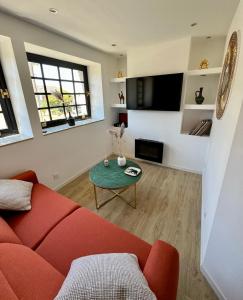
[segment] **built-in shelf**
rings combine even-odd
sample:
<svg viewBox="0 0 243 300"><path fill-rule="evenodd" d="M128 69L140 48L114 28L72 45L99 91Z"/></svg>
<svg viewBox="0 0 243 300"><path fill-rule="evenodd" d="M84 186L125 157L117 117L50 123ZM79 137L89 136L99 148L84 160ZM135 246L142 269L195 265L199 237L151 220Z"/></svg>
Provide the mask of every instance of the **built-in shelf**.
<svg viewBox="0 0 243 300"><path fill-rule="evenodd" d="M190 135L188 131L184 131L182 132L181 133L181 134L186 135L191 137L195 137L204 138L202 137L207 138L210 136L208 135L201 135L203 136L195 135Z"/></svg>
<svg viewBox="0 0 243 300"><path fill-rule="evenodd" d="M222 70L222 67L214 67L216 68L201 69L195 70L191 70L187 72L187 75L190 76L199 76L212 75L221 74Z"/></svg>
<svg viewBox="0 0 243 300"><path fill-rule="evenodd" d="M122 108L126 109L126 104L112 104L111 107L114 108Z"/></svg>
<svg viewBox="0 0 243 300"><path fill-rule="evenodd" d="M215 104L185 104L184 107L184 109L191 110L210 110L214 111L215 109Z"/></svg>
<svg viewBox="0 0 243 300"><path fill-rule="evenodd" d="M119 78L112 78L110 81L113 83L125 83L126 81L126 77L121 77Z"/></svg>
<svg viewBox="0 0 243 300"><path fill-rule="evenodd" d="M183 101L183 106L181 130L181 134L187 135L193 138L199 137L200 138L204 137L208 138L208 135L204 136L189 135L190 132L199 125L202 120L211 120L213 119L216 106L215 104L217 97L218 88L220 77L222 70L221 64L223 60L225 40L225 37L218 37L216 36L211 39L207 39L204 37L192 37L191 42L188 70L185 74ZM202 90L202 95L204 98L203 104L196 104L195 98L200 90ZM207 69L199 69L199 65L203 58L207 59L209 66Z"/></svg>

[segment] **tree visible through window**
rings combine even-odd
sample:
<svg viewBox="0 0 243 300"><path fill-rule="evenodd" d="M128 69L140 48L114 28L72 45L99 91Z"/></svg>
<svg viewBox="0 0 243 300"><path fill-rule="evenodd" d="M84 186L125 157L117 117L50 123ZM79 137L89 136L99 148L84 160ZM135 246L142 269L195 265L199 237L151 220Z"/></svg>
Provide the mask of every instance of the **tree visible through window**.
<svg viewBox="0 0 243 300"><path fill-rule="evenodd" d="M27 53L29 63L29 67L37 105L40 121L43 128L60 125L66 123L69 113L77 119L83 119L91 116L90 107L90 102L88 80L87 67L82 65L72 63L51 58L34 54ZM56 91L61 92L64 101L62 102L52 95Z"/></svg>
<svg viewBox="0 0 243 300"><path fill-rule="evenodd" d="M4 76L3 70L1 64L0 65L0 137L2 137L7 135L19 133L18 132L17 126L13 110L11 103L9 94Z"/></svg>

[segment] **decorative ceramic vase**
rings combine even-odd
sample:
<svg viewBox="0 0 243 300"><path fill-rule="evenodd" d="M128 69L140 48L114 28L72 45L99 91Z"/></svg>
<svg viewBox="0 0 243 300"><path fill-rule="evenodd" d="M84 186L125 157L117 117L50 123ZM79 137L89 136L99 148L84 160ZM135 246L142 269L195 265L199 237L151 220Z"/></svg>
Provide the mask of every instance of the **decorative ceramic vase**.
<svg viewBox="0 0 243 300"><path fill-rule="evenodd" d="M122 167L126 165L126 160L125 156L119 156L118 155L117 162L120 167Z"/></svg>
<svg viewBox="0 0 243 300"><path fill-rule="evenodd" d="M70 112L69 113L69 118L67 120L69 126L74 126L75 125L75 121L74 116L73 118Z"/></svg>
<svg viewBox="0 0 243 300"><path fill-rule="evenodd" d="M196 91L195 94L195 100L197 104L202 104L205 98L204 98L202 94L203 88L202 86L200 89L201 90Z"/></svg>
<svg viewBox="0 0 243 300"><path fill-rule="evenodd" d="M109 161L110 160L106 159L104 161L104 166L107 167L109 166Z"/></svg>

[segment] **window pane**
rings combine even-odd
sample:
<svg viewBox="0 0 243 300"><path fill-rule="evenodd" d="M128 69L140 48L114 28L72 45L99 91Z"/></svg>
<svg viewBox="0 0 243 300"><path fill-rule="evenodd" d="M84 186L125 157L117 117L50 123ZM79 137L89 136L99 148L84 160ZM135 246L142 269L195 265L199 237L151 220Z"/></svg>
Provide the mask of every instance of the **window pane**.
<svg viewBox="0 0 243 300"><path fill-rule="evenodd" d="M62 108L54 108L50 110L52 111L51 112L52 120L63 119L65 119L64 109Z"/></svg>
<svg viewBox="0 0 243 300"><path fill-rule="evenodd" d="M63 102L52 95L48 95L48 99L50 107L61 106L63 105Z"/></svg>
<svg viewBox="0 0 243 300"><path fill-rule="evenodd" d="M29 67L30 73L32 77L42 77L41 68L39 63L29 62Z"/></svg>
<svg viewBox="0 0 243 300"><path fill-rule="evenodd" d="M73 117L77 117L77 111L75 106L71 106L73 107L69 107L67 110L67 112L71 111L70 112L72 116Z"/></svg>
<svg viewBox="0 0 243 300"><path fill-rule="evenodd" d="M83 71L75 70L73 70L74 80L77 81L84 81L83 76Z"/></svg>
<svg viewBox="0 0 243 300"><path fill-rule="evenodd" d="M63 95L64 102L66 106L69 105L75 105L75 102L74 95Z"/></svg>
<svg viewBox="0 0 243 300"><path fill-rule="evenodd" d="M47 103L46 96L44 95L36 95L35 97L37 105L38 108L42 108L47 107Z"/></svg>
<svg viewBox="0 0 243 300"><path fill-rule="evenodd" d="M65 93L73 93L74 91L73 87L73 83L71 82L67 82L63 81L61 82L62 86L62 92Z"/></svg>
<svg viewBox="0 0 243 300"><path fill-rule="evenodd" d="M1 114L0 112L0 130L7 129L8 128L6 124L5 119L2 112Z"/></svg>
<svg viewBox="0 0 243 300"><path fill-rule="evenodd" d="M76 95L76 98L77 104L86 104L86 98L84 94L80 95Z"/></svg>
<svg viewBox="0 0 243 300"><path fill-rule="evenodd" d="M43 122L50 121L49 113L47 109L40 109L42 110L38 110L39 114L40 121Z"/></svg>
<svg viewBox="0 0 243 300"><path fill-rule="evenodd" d="M44 92L44 87L43 80L41 79L32 79L33 88L35 93L44 93L45 91Z"/></svg>
<svg viewBox="0 0 243 300"><path fill-rule="evenodd" d="M58 68L56 66L48 65L43 64L43 67L44 77L47 78L59 79L58 70Z"/></svg>
<svg viewBox="0 0 243 300"><path fill-rule="evenodd" d="M84 84L83 83L79 83L75 82L75 92L78 93L84 93Z"/></svg>
<svg viewBox="0 0 243 300"><path fill-rule="evenodd" d="M82 105L84 106L78 106L78 115L87 115L87 109L86 105Z"/></svg>
<svg viewBox="0 0 243 300"><path fill-rule="evenodd" d="M72 73L71 69L67 68L60 67L59 69L60 71L60 75L61 79L68 80L72 80Z"/></svg>
<svg viewBox="0 0 243 300"><path fill-rule="evenodd" d="M52 93L57 90L58 91L60 91L60 86L59 81L49 80L45 80L46 88L48 93Z"/></svg>

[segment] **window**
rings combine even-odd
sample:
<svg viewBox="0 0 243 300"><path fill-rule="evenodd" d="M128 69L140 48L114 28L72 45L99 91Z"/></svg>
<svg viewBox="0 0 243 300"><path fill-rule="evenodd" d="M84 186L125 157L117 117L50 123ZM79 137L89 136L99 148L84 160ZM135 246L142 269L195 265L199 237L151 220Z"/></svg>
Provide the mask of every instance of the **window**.
<svg viewBox="0 0 243 300"><path fill-rule="evenodd" d="M42 128L46 128L63 124L65 123L70 114L77 119L82 119L91 117L90 102L88 80L87 67L82 65L76 64L47 57L30 53L27 54L34 92L40 120ZM56 98L53 94L56 91L62 93L63 102Z"/></svg>
<svg viewBox="0 0 243 300"><path fill-rule="evenodd" d="M0 137L18 133L18 130L14 114L9 95L3 71L1 64L0 65Z"/></svg>

